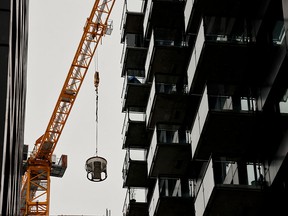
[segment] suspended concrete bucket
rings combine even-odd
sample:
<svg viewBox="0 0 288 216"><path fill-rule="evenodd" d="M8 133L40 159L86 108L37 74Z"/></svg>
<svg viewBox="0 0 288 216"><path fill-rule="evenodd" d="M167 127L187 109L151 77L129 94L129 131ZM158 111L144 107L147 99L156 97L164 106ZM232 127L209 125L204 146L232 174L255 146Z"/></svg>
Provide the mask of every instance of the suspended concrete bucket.
<svg viewBox="0 0 288 216"><path fill-rule="evenodd" d="M107 177L107 163L106 159L103 158L98 156L95 156L88 159L87 160L85 166L85 168L87 172L87 178L91 181L95 182L99 182L105 180Z"/></svg>

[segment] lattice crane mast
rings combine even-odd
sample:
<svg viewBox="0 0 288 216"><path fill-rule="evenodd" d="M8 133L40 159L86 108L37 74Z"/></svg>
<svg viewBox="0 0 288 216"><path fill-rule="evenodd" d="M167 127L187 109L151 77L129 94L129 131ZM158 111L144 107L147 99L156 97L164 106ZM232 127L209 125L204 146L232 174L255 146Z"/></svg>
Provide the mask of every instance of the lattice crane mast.
<svg viewBox="0 0 288 216"><path fill-rule="evenodd" d="M90 15L87 19L81 39L70 68L51 117L47 127L45 133L36 140L33 151L24 165L25 171L22 177L21 194L21 215L49 215L50 185L50 176L62 177L64 175L67 165L67 155L62 155L58 163L52 163L52 156L70 113L74 103L89 67L97 47L102 37L106 34L110 34L112 30L112 26L109 19L115 0L96 0L94 4Z"/></svg>

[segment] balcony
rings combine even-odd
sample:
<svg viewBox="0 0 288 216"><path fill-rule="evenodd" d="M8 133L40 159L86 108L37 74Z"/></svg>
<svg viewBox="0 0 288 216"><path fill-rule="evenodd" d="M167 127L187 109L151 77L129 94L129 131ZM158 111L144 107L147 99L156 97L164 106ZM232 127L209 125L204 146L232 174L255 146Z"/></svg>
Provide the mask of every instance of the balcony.
<svg viewBox="0 0 288 216"><path fill-rule="evenodd" d="M159 178L156 183L150 204L149 205L149 216L158 216L162 215L169 216L195 216L194 212L193 197L192 198L193 190L193 185L191 180L181 180L177 178Z"/></svg>
<svg viewBox="0 0 288 216"><path fill-rule="evenodd" d="M160 74L173 75L177 75L181 77L186 77L187 66L188 60L188 51L187 47L183 41L177 41L174 37L168 38L167 35L170 30L162 32L160 31L153 31L148 50L148 52L145 64L146 82L152 82L154 75ZM162 37L156 35L165 35L165 39L161 38Z"/></svg>
<svg viewBox="0 0 288 216"><path fill-rule="evenodd" d="M143 187L143 188L148 186L147 170L147 166L146 155L145 157L146 151L144 150L127 150L124 162L122 171L123 177L123 187Z"/></svg>
<svg viewBox="0 0 288 216"><path fill-rule="evenodd" d="M147 149L149 145L147 137L148 137L148 132L146 129L146 127L145 114L139 113L135 113L126 112L123 125L122 132L123 145L122 148L124 149L128 148L133 149Z"/></svg>
<svg viewBox="0 0 288 216"><path fill-rule="evenodd" d="M265 215L261 210L263 211L263 202L265 198L263 190L265 183L264 179L260 180L257 180L257 168L255 169L255 164L250 164L244 165L245 172L243 172L246 179L246 181L240 181L241 172L235 162L213 162L211 158L207 164L203 179L199 182L201 186L197 189L198 193L196 191L195 208L196 216L215 216L219 215L224 216L241 216L243 215L248 216Z"/></svg>
<svg viewBox="0 0 288 216"><path fill-rule="evenodd" d="M143 25L144 17L143 8L145 1L143 0L141 1L136 1L138 2L132 1L125 1L123 7L121 25L122 34L121 35L121 43L123 43L127 34L142 34L143 36Z"/></svg>
<svg viewBox="0 0 288 216"><path fill-rule="evenodd" d="M176 31L172 32L171 30L170 34L175 34L175 32L179 32L178 33L182 32L184 24L184 15L183 10L185 1L181 0L148 0L147 2L147 6L145 11L143 27L144 31L144 37L149 40L151 36L152 29L155 28L166 28L173 29Z"/></svg>
<svg viewBox="0 0 288 216"><path fill-rule="evenodd" d="M185 124L192 119L187 118L187 113L191 113L192 108L193 104L193 96L187 94L185 86L178 86L172 82L174 82L173 77L169 76L164 76L164 79L172 79L170 84L166 81L161 82L157 82L158 77L154 78L148 101L146 112L146 123L148 128L154 130L155 124L159 122L163 123L180 124Z"/></svg>
<svg viewBox="0 0 288 216"><path fill-rule="evenodd" d="M127 75L132 76L144 77L144 71L145 61L147 53L147 48L144 47L143 34L143 21L144 17L143 8L145 1L139 1L129 4L133 1L125 1L124 3L122 15L121 26L122 33L121 36L121 43L123 43L123 48L121 57L122 71L122 77Z"/></svg>
<svg viewBox="0 0 288 216"><path fill-rule="evenodd" d="M128 76L126 75L124 80L121 99L122 97L122 112L128 111L145 112L148 101L149 94L150 92L151 84L145 84L143 78L139 77L132 76Z"/></svg>
<svg viewBox="0 0 288 216"><path fill-rule="evenodd" d="M144 45L143 38L141 34L126 34L125 39L123 46L121 58L122 70L121 76L129 75L130 76L144 77L145 75L145 62L147 54L147 49Z"/></svg>
<svg viewBox="0 0 288 216"><path fill-rule="evenodd" d="M192 147L192 159L202 159L207 160L211 153L216 156L253 158L256 159L265 158L270 141L272 143L273 132L275 132L272 125L277 125L278 119L272 116L265 115L263 112L257 111L255 98L249 97L245 97L221 96L207 95L207 89L206 87L191 131Z"/></svg>
<svg viewBox="0 0 288 216"><path fill-rule="evenodd" d="M204 86L207 81L211 83L229 83L235 86L245 86L250 85L254 86L261 83L262 79L259 79L259 75L265 66L265 52L258 47L256 47L255 39L256 35L245 35L244 32L247 32L244 22L238 21L237 23L235 19L222 19L218 17L207 17L202 20L188 67L187 76L188 74L188 88L190 93L196 94L200 94L204 91ZM220 30L221 23L229 23L230 29Z"/></svg>
<svg viewBox="0 0 288 216"><path fill-rule="evenodd" d="M122 212L123 214L123 216L149 216L148 209L148 204L146 200L146 196L145 195L146 193L145 189L127 189L125 200Z"/></svg>
<svg viewBox="0 0 288 216"><path fill-rule="evenodd" d="M183 130L177 125L164 125L158 124L155 128L150 146L148 155L147 159L148 163L148 169L149 177L156 177L160 175L171 176L183 176L187 175L188 167L189 163L191 160L191 149L189 141L188 132Z"/></svg>

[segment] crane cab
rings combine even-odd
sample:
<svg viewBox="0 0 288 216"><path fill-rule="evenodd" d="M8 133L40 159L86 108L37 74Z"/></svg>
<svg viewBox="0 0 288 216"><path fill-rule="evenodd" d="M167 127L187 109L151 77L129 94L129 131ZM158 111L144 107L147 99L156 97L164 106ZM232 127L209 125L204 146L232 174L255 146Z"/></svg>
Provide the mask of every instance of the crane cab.
<svg viewBox="0 0 288 216"><path fill-rule="evenodd" d="M105 180L107 177L107 160L104 158L97 156L95 156L88 159L87 160L85 166L85 168L87 172L87 179L94 182L99 182Z"/></svg>

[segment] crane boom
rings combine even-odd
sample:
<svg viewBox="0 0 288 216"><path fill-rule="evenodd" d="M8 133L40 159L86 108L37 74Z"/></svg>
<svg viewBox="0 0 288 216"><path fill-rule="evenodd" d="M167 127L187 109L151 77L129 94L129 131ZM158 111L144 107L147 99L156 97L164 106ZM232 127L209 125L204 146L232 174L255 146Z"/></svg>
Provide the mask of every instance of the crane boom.
<svg viewBox="0 0 288 216"><path fill-rule="evenodd" d="M109 19L115 0L95 0L92 10L85 24L83 33L70 68L49 122L47 127L45 133L36 140L32 153L28 159L26 165L26 171L22 177L21 194L21 215L49 215L50 180L50 176L55 176L62 177L65 172L61 173L57 167L52 165L52 156L59 139L70 113L74 103L89 67L97 47L103 36L109 33ZM61 166L66 168L67 159L63 156Z"/></svg>

